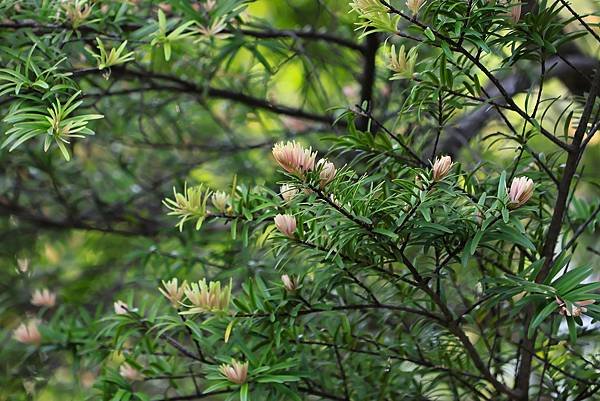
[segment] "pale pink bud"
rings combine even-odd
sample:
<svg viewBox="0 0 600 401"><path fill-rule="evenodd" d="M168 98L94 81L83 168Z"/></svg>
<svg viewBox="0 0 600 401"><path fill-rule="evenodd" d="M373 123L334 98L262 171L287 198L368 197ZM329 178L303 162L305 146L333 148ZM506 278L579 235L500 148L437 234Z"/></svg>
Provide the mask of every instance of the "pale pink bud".
<svg viewBox="0 0 600 401"><path fill-rule="evenodd" d="M281 120L285 128L290 131L295 132L300 132L305 131L308 127L309 129L309 124L304 120L288 116L282 116Z"/></svg>
<svg viewBox="0 0 600 401"><path fill-rule="evenodd" d="M120 315L127 314L129 310L129 306L124 302L120 300L116 300L118 301L114 302L114 310L116 314Z"/></svg>
<svg viewBox="0 0 600 401"><path fill-rule="evenodd" d="M23 380L23 386L25 390L25 391L28 395L33 396L35 395L36 387L36 382L33 380Z"/></svg>
<svg viewBox="0 0 600 401"><path fill-rule="evenodd" d="M272 154L277 162L285 171L302 176L306 172L314 169L317 152L312 152L312 148L305 149L304 147L294 141L285 143L282 142L275 144L272 150Z"/></svg>
<svg viewBox="0 0 600 401"><path fill-rule="evenodd" d="M299 191L295 186L287 184L283 184L280 188L280 193L285 202L290 202L299 192Z"/></svg>
<svg viewBox="0 0 600 401"><path fill-rule="evenodd" d="M209 12L216 6L216 0L206 0L206 1L203 5L204 11L205 9L208 13Z"/></svg>
<svg viewBox="0 0 600 401"><path fill-rule="evenodd" d="M25 258L21 259L20 257L18 260L17 258L17 262L19 270L23 273L25 273L28 271L29 267L29 260Z"/></svg>
<svg viewBox="0 0 600 401"><path fill-rule="evenodd" d="M212 194L211 199L212 204L218 212L225 213L227 209L230 202L230 196L226 193L221 191L217 191Z"/></svg>
<svg viewBox="0 0 600 401"><path fill-rule="evenodd" d="M32 295L31 302L32 305L40 307L46 307L50 308L55 306L56 300L56 293L50 292L47 288L42 290L35 290Z"/></svg>
<svg viewBox="0 0 600 401"><path fill-rule="evenodd" d="M285 214L285 215L279 214L275 216L274 221L276 226L281 233L290 238L294 238L294 233L296 229L296 220L294 216Z"/></svg>
<svg viewBox="0 0 600 401"><path fill-rule="evenodd" d="M514 209L518 208L527 202L531 197L533 193L534 187L534 183L530 178L524 177L519 177L512 180L509 193L509 197L510 201L509 206L510 208Z"/></svg>
<svg viewBox="0 0 600 401"><path fill-rule="evenodd" d="M443 157L438 157L434 163L433 168L433 180L437 182L442 180L446 176L452 167L454 165L450 156L441 156Z"/></svg>
<svg viewBox="0 0 600 401"><path fill-rule="evenodd" d="M96 376L93 371L86 370L88 371L83 371L80 375L79 379L82 386L82 387L87 389L91 388L94 384L96 380Z"/></svg>
<svg viewBox="0 0 600 401"><path fill-rule="evenodd" d="M514 23L517 23L520 19L522 10L522 6L520 3L512 6L509 14L511 19Z"/></svg>
<svg viewBox="0 0 600 401"><path fill-rule="evenodd" d="M408 9L412 12L413 16L417 14L418 14L419 9L422 7L423 3L424 0L406 0L406 5Z"/></svg>
<svg viewBox="0 0 600 401"><path fill-rule="evenodd" d="M585 306L595 303L595 300L586 300L574 302L571 309L567 308L566 303L560 299L561 298L556 297L556 301L559 306L559 313L564 316L568 316L579 317L583 314L587 312L587 308Z"/></svg>
<svg viewBox="0 0 600 401"><path fill-rule="evenodd" d="M575 303L574 304L573 316L578 317L582 314L586 313L587 312L587 308L585 306L592 304L596 301L593 300L586 300L582 301L579 301Z"/></svg>
<svg viewBox="0 0 600 401"><path fill-rule="evenodd" d="M298 282L297 278L288 276L289 275L285 274L281 276L281 280L285 289L289 292L295 292L298 286Z"/></svg>
<svg viewBox="0 0 600 401"><path fill-rule="evenodd" d="M345 97L348 98L349 103L351 103L356 102L359 98L360 93L360 89L359 85L353 84L343 86L342 91Z"/></svg>
<svg viewBox="0 0 600 401"><path fill-rule="evenodd" d="M219 370L223 376L225 376L230 382L241 385L245 383L247 378L248 370L248 362L242 363L233 359L232 360L231 364L222 364L219 368Z"/></svg>
<svg viewBox="0 0 600 401"><path fill-rule="evenodd" d="M158 7L166 13L170 13L172 11L172 7L171 4L165 3L167 2L163 2L158 4Z"/></svg>
<svg viewBox="0 0 600 401"><path fill-rule="evenodd" d="M129 381L140 381L144 379L144 375L136 369L127 363L123 363L120 367L119 372L122 377Z"/></svg>
<svg viewBox="0 0 600 401"><path fill-rule="evenodd" d="M320 159L316 166L321 169L319 176L320 176L320 186L323 188L333 180L335 176L336 172L336 168L334 164L330 162L325 159Z"/></svg>
<svg viewBox="0 0 600 401"><path fill-rule="evenodd" d="M162 284L164 289L159 287L159 291L170 301L173 307L178 308L181 300L183 299L185 292L186 287L187 289L187 283L184 281L181 286L178 286L178 278L174 278L171 280L165 282L163 279Z"/></svg>
<svg viewBox="0 0 600 401"><path fill-rule="evenodd" d="M39 346L42 338L38 328L38 322L35 320L31 320L26 323L22 323L14 330L13 334L13 338L18 341L24 344L29 344Z"/></svg>

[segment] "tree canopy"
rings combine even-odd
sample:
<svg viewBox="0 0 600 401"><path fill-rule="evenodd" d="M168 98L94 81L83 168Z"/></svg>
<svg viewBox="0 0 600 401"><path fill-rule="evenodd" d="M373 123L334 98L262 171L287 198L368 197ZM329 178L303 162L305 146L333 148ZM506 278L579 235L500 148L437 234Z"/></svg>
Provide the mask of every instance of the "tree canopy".
<svg viewBox="0 0 600 401"><path fill-rule="evenodd" d="M100 399L109 401L248 400L565 400L594 400L600 395L600 292L596 227L599 221L600 7L595 0L326 0L167 0L0 0L0 259L2 268L0 400Z"/></svg>

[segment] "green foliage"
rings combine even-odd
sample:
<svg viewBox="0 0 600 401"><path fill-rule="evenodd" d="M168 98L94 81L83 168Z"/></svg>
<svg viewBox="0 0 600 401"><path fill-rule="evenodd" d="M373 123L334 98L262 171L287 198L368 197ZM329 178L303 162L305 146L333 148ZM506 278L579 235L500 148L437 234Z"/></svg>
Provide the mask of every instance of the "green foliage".
<svg viewBox="0 0 600 401"><path fill-rule="evenodd" d="M0 309L5 344L0 351L0 399L59 399L167 401L183 399L252 400L592 400L598 392L600 298L595 240L598 217L597 135L600 111L597 93L595 4L540 0L531 9L515 2L472 0L279 2L234 0L107 1L0 1L0 105L6 137L0 155L0 258L3 276ZM57 146L63 156L47 151Z"/></svg>
<svg viewBox="0 0 600 401"><path fill-rule="evenodd" d="M25 107L20 103L15 103L3 121L13 125L5 134L9 137L2 144L2 148L10 145L9 152L31 139L43 135L44 139L44 151L47 151L53 142L57 145L66 161L70 161L70 154L66 146L70 143L72 138L83 138L87 135L94 135L93 131L87 127L89 121L104 117L98 114L88 114L76 116L70 115L82 104L82 100L75 101L81 92L77 92L71 97L63 105L57 97L51 105L51 108L47 108L45 112L38 107Z"/></svg>
<svg viewBox="0 0 600 401"><path fill-rule="evenodd" d="M171 48L173 43L187 37L191 36L194 33L190 31L185 32L190 26L194 24L194 21L189 21L179 26L167 34L167 21L164 12L159 9L158 14L158 29L154 34L151 44L153 46L159 45L163 47L165 60L169 61L171 57Z"/></svg>
<svg viewBox="0 0 600 401"><path fill-rule="evenodd" d="M45 60L34 57L37 45L33 44L26 59L17 58L15 69L0 69L0 82L5 82L0 87L0 95L13 95L15 99L3 121L11 126L4 134L8 136L2 144L2 148L8 147L10 152L28 140L38 137L43 137L44 151L48 150L53 142L59 149L67 162L71 157L67 147L72 138L81 138L95 133L87 126L89 121L102 118L101 114L89 114L73 115L84 101L76 99L81 95L81 90L75 91L74 83L68 78L68 74L59 71L59 65L65 61L61 59L49 67ZM67 98L63 105L60 98Z"/></svg>
<svg viewBox="0 0 600 401"><path fill-rule="evenodd" d="M401 16L390 13L384 4L377 0L356 0L350 3L352 10L358 14L360 20L357 24L357 30L362 30L361 38L370 34L374 34L378 32L390 33L395 31L401 18Z"/></svg>

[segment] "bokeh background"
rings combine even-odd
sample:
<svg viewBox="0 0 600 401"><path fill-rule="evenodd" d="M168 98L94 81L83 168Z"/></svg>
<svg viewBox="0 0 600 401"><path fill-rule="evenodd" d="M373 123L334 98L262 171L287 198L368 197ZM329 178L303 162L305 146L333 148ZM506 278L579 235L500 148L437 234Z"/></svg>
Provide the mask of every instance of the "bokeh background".
<svg viewBox="0 0 600 401"><path fill-rule="evenodd" d="M119 299L131 299L134 290L137 298L157 297L158 280L175 276L240 281L257 273L271 274L273 260L265 249L248 242L243 234L231 239L229 224L210 223L200 231L177 231L161 200L186 183L204 183L214 189L228 191L234 181L248 186L268 183L276 191L275 167L269 153L274 142L293 137L326 153L330 147L327 137L344 135L344 121L331 125L344 110L367 101L375 114L391 128L402 125L406 135L414 135L417 148L426 149L435 123L426 117L410 116L398 121L406 94L406 80L390 81L384 37L359 38L347 0L260 0L248 3L240 15L239 31L220 31L199 40L189 38L174 43L171 61L166 61L161 51L151 46L148 38L158 7L167 15L178 12L177 2L95 1L90 21L99 13L126 20L99 32L92 21L75 34L61 25L65 17L60 15L52 28L42 18L49 1L1 1L0 6L0 65L8 60L6 49L27 49L32 34L69 58L64 68L73 73L84 94L84 108L106 117L94 123L95 136L72 142L73 158L67 163L56 149L45 154L40 143L33 142L12 152L0 151L0 400L32 398L38 400L87 399L100 361L81 361L66 343L59 354L47 348L40 357L11 340L11 331L23 317L40 313L30 302L33 290L46 287L57 293L57 307L43 312L44 318L62 321L66 325L90 325ZM515 156L514 148L505 148L491 137L500 127L492 113L468 107L454 115L441 138L444 147L465 165L474 166L483 161L507 165ZM108 77L88 71L96 64L86 49L92 47L97 36L109 43L116 38L127 38L136 58L131 66L113 68ZM585 154L582 190L577 195L576 206L588 210L598 205L600 140L598 136ZM522 106L536 91L536 72L523 63L503 75L515 82L515 98ZM569 91L581 96L587 85L570 76L557 74L544 84L544 95L549 98ZM599 49L584 38L564 52L584 68L599 57ZM600 253L594 224L580 242L580 257L595 264ZM598 1L578 0L576 6L581 13L598 13ZM547 120L556 121L565 105L561 99L548 109ZM541 140L532 143L543 157L552 158L551 146ZM11 99L0 96L0 115L6 115ZM337 155L337 161L350 162L354 154ZM596 14L585 17L591 25L600 22ZM518 117L510 116L516 127L521 126ZM0 122L0 132L8 127ZM131 27L122 31L116 25ZM17 26L31 24L27 30Z"/></svg>

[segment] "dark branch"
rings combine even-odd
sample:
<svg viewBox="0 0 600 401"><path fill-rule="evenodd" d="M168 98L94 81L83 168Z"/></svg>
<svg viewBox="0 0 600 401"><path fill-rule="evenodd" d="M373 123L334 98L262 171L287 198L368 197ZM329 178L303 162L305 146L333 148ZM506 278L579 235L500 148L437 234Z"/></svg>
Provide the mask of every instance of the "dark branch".
<svg viewBox="0 0 600 401"><path fill-rule="evenodd" d="M439 146L441 153L456 155L460 149L480 133L482 128L486 126L489 122L500 117L497 111L490 105L484 105L478 109L463 116L445 130L444 139ZM546 80L554 78L560 79L570 90L574 95L581 95L585 91L589 90L589 84L586 78L593 74L596 60L587 56L573 55L562 58L557 56L550 59L546 62ZM534 84L525 71L516 71L500 81L502 85L507 90L510 97L526 91ZM489 98L498 102L499 90L491 83L484 91L489 94Z"/></svg>
<svg viewBox="0 0 600 401"><path fill-rule="evenodd" d="M191 82L172 75L156 73L142 70L134 70L121 67L113 67L110 73L120 77L134 77L146 82L155 80L168 82L177 86L175 88L182 92L196 95L200 97L208 97L218 99L229 100L243 104L250 107L266 110L275 113L331 125L335 120L334 116L315 113L292 107L273 103L269 101L241 93L219 88L209 87L203 87ZM99 74L103 72L95 68L89 68L72 72L74 77L79 77L92 74ZM339 121L338 125L345 126L345 121Z"/></svg>

